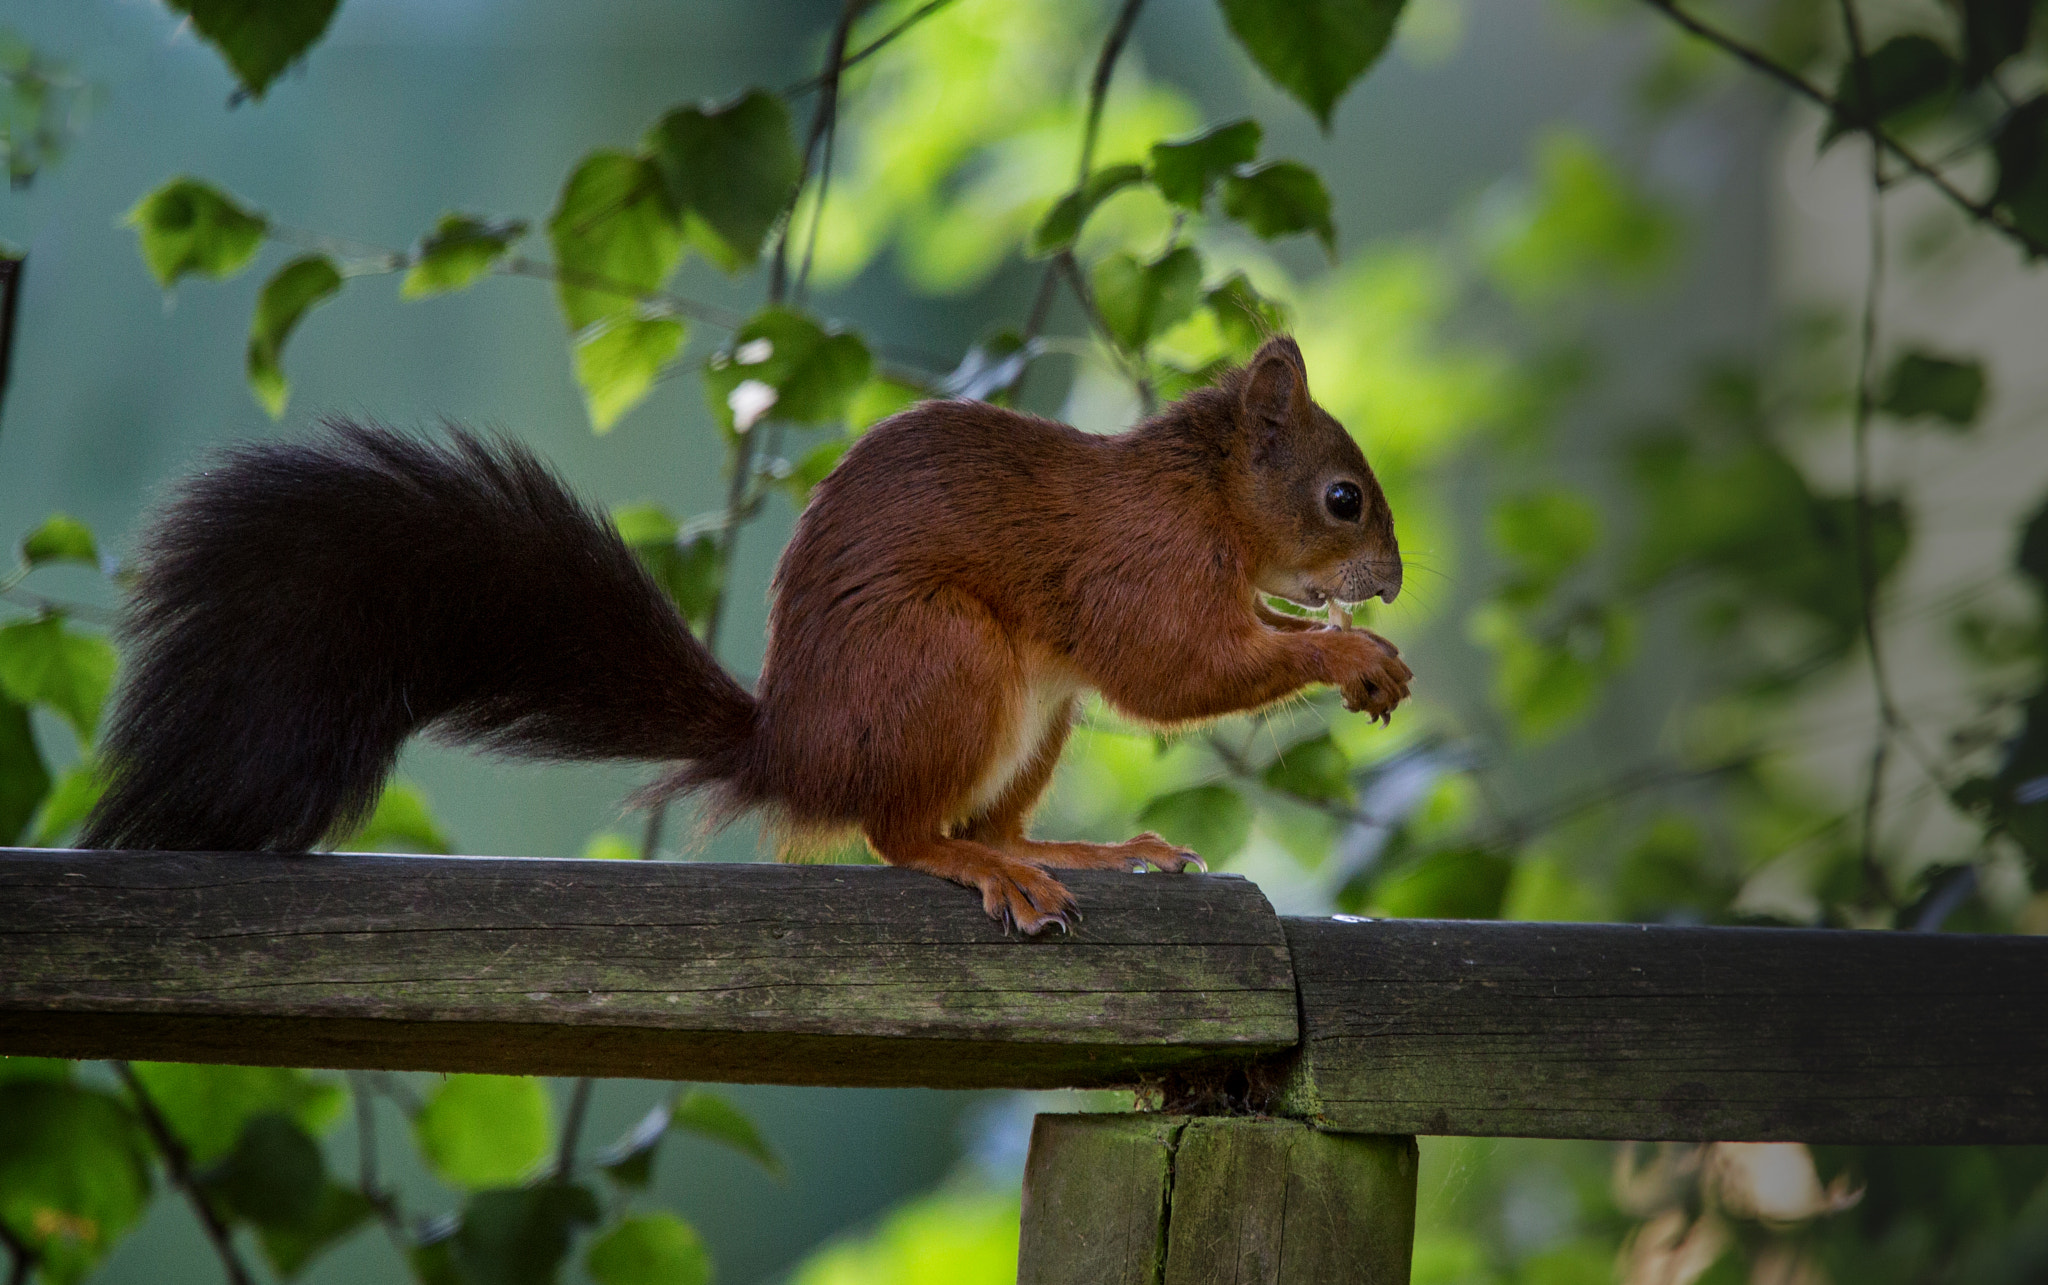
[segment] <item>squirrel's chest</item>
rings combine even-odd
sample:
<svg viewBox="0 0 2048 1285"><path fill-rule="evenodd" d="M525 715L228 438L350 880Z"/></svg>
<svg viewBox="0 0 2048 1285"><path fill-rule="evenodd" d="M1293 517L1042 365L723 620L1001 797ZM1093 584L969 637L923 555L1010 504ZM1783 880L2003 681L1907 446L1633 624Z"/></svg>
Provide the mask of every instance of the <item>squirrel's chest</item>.
<svg viewBox="0 0 2048 1285"><path fill-rule="evenodd" d="M967 800L962 819L982 815L998 803L1026 772L1050 767L1039 762L1039 756L1054 736L1065 732L1072 719L1076 700L1087 688L1080 675L1061 666L1049 665L1030 671L1014 702L986 766Z"/></svg>

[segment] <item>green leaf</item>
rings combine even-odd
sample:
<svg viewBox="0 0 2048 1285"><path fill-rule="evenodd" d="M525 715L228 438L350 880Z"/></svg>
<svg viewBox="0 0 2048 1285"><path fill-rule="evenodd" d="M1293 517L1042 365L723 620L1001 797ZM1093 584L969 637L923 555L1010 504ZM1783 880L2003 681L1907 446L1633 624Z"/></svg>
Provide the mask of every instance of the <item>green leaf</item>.
<svg viewBox="0 0 2048 1285"><path fill-rule="evenodd" d="M93 533L83 522L63 512L51 515L22 541L21 550L23 561L33 567L56 561L76 561L99 567L99 554Z"/></svg>
<svg viewBox="0 0 2048 1285"><path fill-rule="evenodd" d="M665 1101L654 1106L628 1131L594 1158L594 1163L616 1184L632 1190L645 1190L651 1181L652 1164L661 1142L666 1135L672 1112L672 1102Z"/></svg>
<svg viewBox="0 0 2048 1285"><path fill-rule="evenodd" d="M585 1268L598 1285L709 1285L713 1275L710 1257L694 1228L667 1212L628 1217L593 1241L585 1256Z"/></svg>
<svg viewBox="0 0 2048 1285"><path fill-rule="evenodd" d="M64 1059L0 1054L0 1084L20 1082L33 1082L51 1084L70 1084L72 1063Z"/></svg>
<svg viewBox="0 0 2048 1285"><path fill-rule="evenodd" d="M1253 809L1235 790L1217 783L1172 792L1153 799L1139 815L1139 823L1175 844L1190 849L1213 864L1227 859L1243 848L1253 822Z"/></svg>
<svg viewBox="0 0 2048 1285"><path fill-rule="evenodd" d="M793 139L787 108L778 96L756 88L723 105L682 107L669 112L650 130L645 145L674 209L688 213L692 244L730 272L754 264L763 240L787 205L801 177L802 162Z"/></svg>
<svg viewBox="0 0 2048 1285"><path fill-rule="evenodd" d="M549 1100L541 1080L512 1076L457 1074L446 1078L412 1121L415 1139L433 1172L449 1185L472 1190L513 1184L531 1175L547 1154L551 1132Z"/></svg>
<svg viewBox="0 0 2048 1285"><path fill-rule="evenodd" d="M2018 228L2039 243L2048 244L2048 94L2032 98L2008 116L1995 135L1992 145L1999 175L1992 202L2010 216Z"/></svg>
<svg viewBox="0 0 2048 1285"><path fill-rule="evenodd" d="M1191 314L1199 301L1202 269L1201 260L1193 248L1181 245L1149 263L1141 263L1128 253L1110 255L1095 266L1092 279L1096 308L1116 341L1131 352L1141 351L1152 337L1168 329Z"/></svg>
<svg viewBox="0 0 2048 1285"><path fill-rule="evenodd" d="M30 841L34 846L53 847L72 834L85 820L104 792L106 784L94 761L86 757L61 772L32 819Z"/></svg>
<svg viewBox="0 0 2048 1285"><path fill-rule="evenodd" d="M309 1226L319 1212L328 1182L319 1145L288 1117L271 1111L248 1120L234 1149L203 1177L209 1193L230 1212L257 1225L290 1228Z"/></svg>
<svg viewBox="0 0 2048 1285"><path fill-rule="evenodd" d="M1886 379L1879 407L1886 413L1901 419L1931 418L1956 428L1966 428L1978 418L1987 386L1983 365L1975 360L1956 360L1922 352L1908 352L1897 359Z"/></svg>
<svg viewBox="0 0 2048 1285"><path fill-rule="evenodd" d="M291 1280L322 1252L347 1236L370 1219L374 1212L373 1206L359 1191L331 1182L325 1184L312 1214L304 1224L291 1226L262 1226L257 1236L266 1258L280 1277Z"/></svg>
<svg viewBox="0 0 2048 1285"><path fill-rule="evenodd" d="M553 1285L576 1227L597 1222L601 1213L592 1192L578 1184L551 1182L524 1189L481 1191L472 1195L465 1206L460 1227L450 1241L453 1263L466 1285Z"/></svg>
<svg viewBox="0 0 2048 1285"><path fill-rule="evenodd" d="M824 442L808 451L796 462L789 475L783 479L798 507L808 504L812 492L837 466L851 446L853 439L849 437L837 437Z"/></svg>
<svg viewBox="0 0 2048 1285"><path fill-rule="evenodd" d="M406 1248L407 1263L419 1285L469 1285L455 1263L455 1237L461 1226L461 1220L453 1215L423 1223L417 1241Z"/></svg>
<svg viewBox="0 0 2048 1285"><path fill-rule="evenodd" d="M678 263L683 245L681 226L653 162L623 153L602 151L587 155L565 184L548 227L558 266L558 297L570 332L580 332L600 319L638 315L642 297L658 292Z"/></svg>
<svg viewBox="0 0 2048 1285"><path fill-rule="evenodd" d="M1964 83L1973 86L1981 83L2004 62L2022 52L2027 45L2033 5L2025 0L1960 0L1965 52L1962 67Z"/></svg>
<svg viewBox="0 0 2048 1285"><path fill-rule="evenodd" d="M1225 214L1241 222L1261 238L1268 239L1300 232L1314 232L1329 254L1335 255L1335 231L1331 216L1331 199L1319 176L1310 168L1293 161L1279 161L1236 172L1225 178L1222 203Z"/></svg>
<svg viewBox="0 0 2048 1285"><path fill-rule="evenodd" d="M337 851L449 854L456 850L453 843L434 816L426 795L417 785L401 780L392 780L386 784L371 814L353 834L335 846Z"/></svg>
<svg viewBox="0 0 2048 1285"><path fill-rule="evenodd" d="M880 421L906 409L931 394L884 377L877 376L871 378L853 393L846 408L846 424L851 433L860 433Z"/></svg>
<svg viewBox="0 0 2048 1285"><path fill-rule="evenodd" d="M799 424L821 424L843 416L854 393L868 381L873 364L868 349L856 334L826 329L802 313L780 306L769 306L736 331L729 345L710 359L704 382L712 407L729 430L744 432L767 416Z"/></svg>
<svg viewBox="0 0 2048 1285"><path fill-rule="evenodd" d="M1349 802L1354 798L1349 759L1327 733L1298 742L1288 748L1263 772L1262 779L1271 788L1317 802Z"/></svg>
<svg viewBox="0 0 2048 1285"><path fill-rule="evenodd" d="M221 53L248 94L259 100L276 77L322 37L341 0L164 0L168 7L189 17L196 32Z"/></svg>
<svg viewBox="0 0 2048 1285"><path fill-rule="evenodd" d="M1672 214L1637 191L1606 158L1594 141L1576 132L1558 131L1545 134L1535 149L1534 190L1521 199L1498 202L1488 235L1487 264L1503 289L1524 306L1548 309L1558 297L1595 284L1636 284L1650 280L1671 260L1678 235Z"/></svg>
<svg viewBox="0 0 2048 1285"><path fill-rule="evenodd" d="M188 1150L195 1166L206 1167L235 1148L249 1121L268 1112L284 1115L310 1134L321 1134L343 1107L343 1093L336 1086L313 1079L306 1072L282 1068L136 1062L131 1066L153 1103Z"/></svg>
<svg viewBox="0 0 2048 1285"><path fill-rule="evenodd" d="M422 239L401 288L401 296L410 299L466 288L486 273L505 254L511 243L525 234L528 225L518 220L495 223L456 213L443 214L433 233Z"/></svg>
<svg viewBox="0 0 2048 1285"><path fill-rule="evenodd" d="M687 333L682 321L666 316L645 317L620 315L596 320L576 335L572 354L576 377L585 395L587 411L596 432L604 433L650 393L666 367L682 349Z"/></svg>
<svg viewBox="0 0 2048 1285"><path fill-rule="evenodd" d="M260 247L268 226L264 218L207 184L188 177L178 177L142 198L128 213L125 221L138 230L141 253L154 276L166 289L187 272L219 278L230 276L247 266Z"/></svg>
<svg viewBox="0 0 2048 1285"><path fill-rule="evenodd" d="M1216 127L1186 140L1155 143L1151 149L1151 177L1157 189L1171 202L1198 214L1216 181L1255 159L1263 135L1257 120L1245 119Z"/></svg>
<svg viewBox="0 0 2048 1285"><path fill-rule="evenodd" d="M627 835L615 832L606 831L592 835L579 854L580 859L593 860L639 860L642 856L639 844Z"/></svg>
<svg viewBox="0 0 2048 1285"><path fill-rule="evenodd" d="M69 1084L37 1080L15 1080L0 1085L0 1225L39 1256L37 1279L47 1285L70 1285L90 1274L135 1221L149 1200L151 1168L146 1140L125 1105L107 1094Z"/></svg>
<svg viewBox="0 0 2048 1285"><path fill-rule="evenodd" d="M610 515L621 536L692 626L701 629L716 601L721 578L717 541L710 533L698 534L686 542L679 541L677 524L667 512L654 504L628 504L615 507Z"/></svg>
<svg viewBox="0 0 2048 1285"><path fill-rule="evenodd" d="M40 703L51 707L70 723L82 744L90 744L118 662L116 650L103 638L69 631L62 617L53 615L0 628L0 692L21 705Z"/></svg>
<svg viewBox="0 0 2048 1285"><path fill-rule="evenodd" d="M781 1175L782 1163L749 1116L720 1095L693 1089L680 1096L671 1107L670 1128L691 1133L722 1144L753 1159L772 1174Z"/></svg>
<svg viewBox="0 0 2048 1285"><path fill-rule="evenodd" d="M1602 680L1619 669L1633 652L1634 617L1617 607L1583 603L1543 631L1535 630L1504 604L1496 602L1476 610L1469 621L1473 638L1496 654L1494 700L1514 719L1519 736L1537 742L1558 733L1588 712L1600 695Z"/></svg>
<svg viewBox="0 0 2048 1285"><path fill-rule="evenodd" d="M2019 547L2015 556L2015 567L2024 575L2033 580L2039 590L2048 596L2048 503L2044 503L2021 528Z"/></svg>
<svg viewBox="0 0 2048 1285"><path fill-rule="evenodd" d="M1387 916L1406 918L1498 919L1513 869L1512 862L1502 854L1478 847L1457 847L1433 852L1395 871L1373 887L1372 905Z"/></svg>
<svg viewBox="0 0 2048 1285"><path fill-rule="evenodd" d="M1403 6L1402 0L1220 0L1231 31L1270 80L1309 109L1327 132L1333 107L1352 83L1378 59L1388 44Z"/></svg>
<svg viewBox="0 0 2048 1285"><path fill-rule="evenodd" d="M1951 94L1958 78L1958 68L1942 45L1921 34L1894 37L1866 57L1862 70L1852 60L1842 67L1834 95L1839 109L1831 116L1820 143L1823 148L1842 135L1859 130L1869 117L1884 125L1915 109L1931 107ZM1866 106L1864 88L1866 74L1871 98Z"/></svg>
<svg viewBox="0 0 2048 1285"><path fill-rule="evenodd" d="M307 311L339 292L343 279L333 262L324 255L306 255L287 264L263 287L252 322L247 350L247 377L257 398L273 418L282 416L289 396L289 384L279 364L284 344Z"/></svg>
<svg viewBox="0 0 2048 1285"><path fill-rule="evenodd" d="M1561 488L1508 497L1497 504L1490 515L1489 532L1495 548L1515 565L1523 588L1530 592L1546 592L1588 557L1598 543L1601 527L1599 510L1586 498Z"/></svg>
<svg viewBox="0 0 2048 1285"><path fill-rule="evenodd" d="M0 846L18 843L50 791L51 780L34 738L27 707L11 700L0 698Z"/></svg>
<svg viewBox="0 0 2048 1285"><path fill-rule="evenodd" d="M1145 172L1142 166L1127 163L1105 167L1092 173L1085 184L1061 197L1048 212L1033 233L1030 248L1033 255L1044 256L1072 247L1088 218L1101 203L1117 192L1143 181Z"/></svg>
<svg viewBox="0 0 2048 1285"><path fill-rule="evenodd" d="M1288 329L1289 319L1283 306L1259 294L1243 272L1233 274L1220 285L1204 294L1204 303L1214 314L1225 341L1228 355L1236 362L1247 361L1267 339Z"/></svg>

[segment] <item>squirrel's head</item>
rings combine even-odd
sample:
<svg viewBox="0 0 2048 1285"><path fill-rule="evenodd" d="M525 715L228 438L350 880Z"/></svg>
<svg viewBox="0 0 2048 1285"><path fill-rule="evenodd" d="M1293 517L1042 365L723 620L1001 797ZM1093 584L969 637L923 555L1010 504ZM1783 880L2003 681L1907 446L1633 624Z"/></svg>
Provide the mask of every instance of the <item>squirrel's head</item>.
<svg viewBox="0 0 2048 1285"><path fill-rule="evenodd" d="M1234 382L1241 444L1249 454L1243 492L1235 498L1251 518L1258 547L1253 548L1255 583L1261 591L1308 606L1320 606L1332 599L1347 603L1396 598L1402 583L1402 565L1390 508L1371 468L1351 435L1309 396L1304 360L1293 339L1280 335L1267 340Z"/></svg>

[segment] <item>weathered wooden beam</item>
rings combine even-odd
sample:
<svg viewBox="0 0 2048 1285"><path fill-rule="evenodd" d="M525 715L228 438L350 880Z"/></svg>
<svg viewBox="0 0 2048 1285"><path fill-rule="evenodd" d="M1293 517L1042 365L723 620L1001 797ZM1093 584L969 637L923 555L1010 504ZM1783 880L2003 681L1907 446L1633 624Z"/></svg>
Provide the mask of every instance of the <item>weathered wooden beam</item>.
<svg viewBox="0 0 2048 1285"><path fill-rule="evenodd" d="M410 857L0 851L0 1052L283 1065L598 1075L801 1084L1014 1087L1126 1084L1179 1067L1240 1063L1296 1043L1295 990L1280 922L1254 884L1229 876L1064 874L1087 913L1075 933L1028 940L1004 936L971 893L922 875L885 868Z"/></svg>
<svg viewBox="0 0 2048 1285"><path fill-rule="evenodd" d="M1089 915L1072 937L1006 939L967 892L919 875L880 868L240 854L121 854L0 850L0 1052L280 1064L618 1075L785 1083L957 1087L1161 1083L1169 1100L1201 1109L1265 1106L1336 1129L1368 1133L1925 1143L2048 1142L2048 939L1756 929L1278 919L1253 884L1225 877L1069 873Z"/></svg>
<svg viewBox="0 0 2048 1285"><path fill-rule="evenodd" d="M1018 1285L1404 1285L1409 1280L1418 1162L1414 1139L1328 1132L1294 1120L1102 1114L1039 1116L1035 1122L1023 1191Z"/></svg>
<svg viewBox="0 0 2048 1285"><path fill-rule="evenodd" d="M1897 1143L2048 1143L2048 938L1773 929L1289 919L1286 923L1301 988L1304 1046L1282 1109L1336 1127L1378 1132L1579 1138Z"/></svg>

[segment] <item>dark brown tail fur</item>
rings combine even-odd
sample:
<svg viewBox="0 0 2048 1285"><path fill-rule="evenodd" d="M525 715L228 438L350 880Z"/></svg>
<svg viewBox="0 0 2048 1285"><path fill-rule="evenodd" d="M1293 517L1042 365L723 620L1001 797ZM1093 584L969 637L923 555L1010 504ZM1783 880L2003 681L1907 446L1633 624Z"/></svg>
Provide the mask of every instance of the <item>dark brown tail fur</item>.
<svg viewBox="0 0 2048 1285"><path fill-rule="evenodd" d="M546 759L690 760L696 782L719 781L740 754L757 717L755 699L719 667L613 529L524 448L450 429L444 444L336 420L311 442L242 447L189 481L145 536L126 628L128 671L103 747L111 784L81 839L90 848L304 850L356 824L373 804L403 742L416 730L506 753Z"/></svg>

